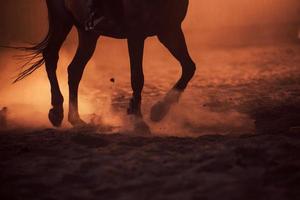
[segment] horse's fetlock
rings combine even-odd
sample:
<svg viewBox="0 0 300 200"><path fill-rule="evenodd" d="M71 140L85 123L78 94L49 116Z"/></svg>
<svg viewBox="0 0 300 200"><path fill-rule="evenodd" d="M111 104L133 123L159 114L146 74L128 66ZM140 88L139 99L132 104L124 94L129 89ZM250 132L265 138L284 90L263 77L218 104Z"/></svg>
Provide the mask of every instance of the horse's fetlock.
<svg viewBox="0 0 300 200"><path fill-rule="evenodd" d="M184 69L183 73L190 77L193 77L196 71L196 64L192 61L189 62L184 65Z"/></svg>

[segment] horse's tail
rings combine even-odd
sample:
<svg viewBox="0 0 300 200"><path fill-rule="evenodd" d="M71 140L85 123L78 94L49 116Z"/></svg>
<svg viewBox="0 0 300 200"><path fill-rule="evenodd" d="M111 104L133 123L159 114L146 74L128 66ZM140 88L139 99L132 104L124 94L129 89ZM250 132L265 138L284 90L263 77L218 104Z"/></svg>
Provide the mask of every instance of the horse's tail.
<svg viewBox="0 0 300 200"><path fill-rule="evenodd" d="M18 57L16 58L23 60L24 64L20 67L21 72L17 75L13 83L15 83L25 78L30 75L42 66L45 62L43 55L44 50L48 47L49 43L49 39L50 39L52 34L51 21L49 6L48 7L48 15L49 27L47 35L46 35L42 41L38 43L31 46L26 47L24 46L5 46L1 45L0 47L4 48L11 49L19 50L24 52L24 54L16 56ZM47 4L48 4L48 0L47 0Z"/></svg>
<svg viewBox="0 0 300 200"><path fill-rule="evenodd" d="M43 56L43 51L47 48L51 34L51 32L49 29L47 36L39 43L28 47L12 46L0 46L6 48L19 50L24 52L24 54L16 56L20 59L25 61L24 62L24 63L21 67L21 72L18 74L13 82L14 83L18 82L18 81L22 80L31 74L42 66L45 62L45 60Z"/></svg>

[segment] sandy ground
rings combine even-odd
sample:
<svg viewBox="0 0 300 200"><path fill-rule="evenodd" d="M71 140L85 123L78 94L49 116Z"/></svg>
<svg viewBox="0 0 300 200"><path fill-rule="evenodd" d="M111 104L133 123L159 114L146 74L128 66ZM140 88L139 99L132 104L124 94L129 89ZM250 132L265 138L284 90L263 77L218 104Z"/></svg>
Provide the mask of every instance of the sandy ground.
<svg viewBox="0 0 300 200"><path fill-rule="evenodd" d="M129 61L125 53L127 46L119 46L121 42L112 40L104 41L96 53L96 58L88 65L80 90L80 109L87 122L92 113L100 116L98 128L86 129L66 129L59 130L40 128L33 130L27 127L36 126L50 127L47 118L49 106L49 87L43 69L22 83L14 86L4 85L0 91L1 97L0 104L9 106L9 123L13 130L0 132L0 199L173 199L220 199L237 200L246 199L279 200L300 198L300 120L300 48L298 44L282 44L263 46L243 46L231 48L199 48L200 44L189 42L191 53L198 66L197 73L178 105L174 106L165 120L160 123L152 123L149 119L150 108L156 102L170 89L180 75L180 67L158 43L151 39L145 50L145 69L146 83L143 95L143 109L145 121L150 125L153 135L145 137L132 134L129 119L124 115L131 92L128 67L123 67ZM66 64L74 54L62 51L63 59L59 73L61 77L66 71ZM62 78L62 90L66 94L66 78ZM6 64L7 55L3 55L2 65ZM35 96L33 101L33 93L41 94ZM115 78L114 84L109 80Z"/></svg>
<svg viewBox="0 0 300 200"><path fill-rule="evenodd" d="M213 135L194 138L160 137L145 137L116 134L110 135L100 134L91 129L61 130L48 129L30 132L20 131L9 131L0 133L0 199L7 199L138 199L226 199L230 200L251 199L299 199L300 195L300 133L283 135L257 135L227 136Z"/></svg>
<svg viewBox="0 0 300 200"><path fill-rule="evenodd" d="M177 106L174 106L170 114L163 122L158 124L152 123L149 119L150 108L167 93L180 76L180 68L175 60L155 38L150 38L146 43L144 66L145 82L142 107L145 120L150 125L154 132L163 135L170 134L178 136L197 136L209 134L233 134L261 132L287 132L291 126L300 126L299 118L300 104L300 44L280 44L257 46L248 46L222 47L215 48L202 46L196 42L188 41L191 54L197 64L197 73ZM126 43L123 41L104 39L99 42L99 46L92 61L87 66L80 88L80 112L86 121L90 121L89 117L93 114L100 116L102 121L111 126L120 127L126 127L130 122L124 117L132 91L130 85L129 64ZM10 85L13 76L16 72L17 64L12 62L10 55L17 54L17 51L1 54L0 64L8 69L0 76L3 83L0 89L0 107L8 106L11 125L42 127L51 127L47 118L50 105L50 90L45 71L41 69L24 81L14 85ZM65 99L65 114L67 118L68 101L67 66L73 56L75 48L64 48L62 53L58 71L61 86ZM63 126L68 127L67 119ZM112 77L116 82L110 82Z"/></svg>

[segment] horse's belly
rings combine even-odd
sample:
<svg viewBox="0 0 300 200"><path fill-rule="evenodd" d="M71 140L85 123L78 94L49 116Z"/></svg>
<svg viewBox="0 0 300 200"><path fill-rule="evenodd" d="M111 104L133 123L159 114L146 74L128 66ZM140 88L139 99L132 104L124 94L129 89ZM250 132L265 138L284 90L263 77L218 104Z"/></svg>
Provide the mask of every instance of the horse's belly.
<svg viewBox="0 0 300 200"><path fill-rule="evenodd" d="M88 17L90 12L88 7L87 0L63 0L65 1L65 5L68 10L73 16L76 21L80 24L84 24L84 23Z"/></svg>

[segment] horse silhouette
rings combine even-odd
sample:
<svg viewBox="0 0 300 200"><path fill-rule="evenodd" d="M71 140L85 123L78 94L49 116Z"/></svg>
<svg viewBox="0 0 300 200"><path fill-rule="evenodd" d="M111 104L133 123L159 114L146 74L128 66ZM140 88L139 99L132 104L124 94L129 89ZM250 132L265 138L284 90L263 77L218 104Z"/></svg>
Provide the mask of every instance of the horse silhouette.
<svg viewBox="0 0 300 200"><path fill-rule="evenodd" d="M26 69L20 73L15 81L19 81L26 77L45 64L48 77L51 87L51 103L53 107L50 109L48 117L53 125L59 127L61 124L64 116L63 105L64 99L59 86L56 73L59 56L59 51L68 34L74 25L77 29L79 37L79 42L76 54L68 68L69 100L69 107L68 120L74 126L86 124L80 117L78 110L78 88L86 65L94 53L97 41L100 36L107 36L120 39L127 39L130 59L131 75L131 84L133 92L132 98L129 104L128 114L136 116L138 118L142 118L141 107L141 93L144 85L143 62L143 58L144 42L147 37L153 36L157 36L159 40L171 53L180 63L182 67L182 74L180 78L173 88L168 92L164 98L152 107L151 114L152 121L158 121L162 120L169 110L172 104L176 103L184 90L194 75L196 68L195 64L189 55L181 25L186 15L188 8L189 0L102 0L104 4L110 1L114 1L113 6L107 6L111 15L116 23L116 27L108 29L104 28L91 31L85 31L85 23L89 14L89 10L86 0L46 0L48 10L49 30L47 35L44 40L35 46L22 48L20 49L31 52L30 62L27 62Z"/></svg>

